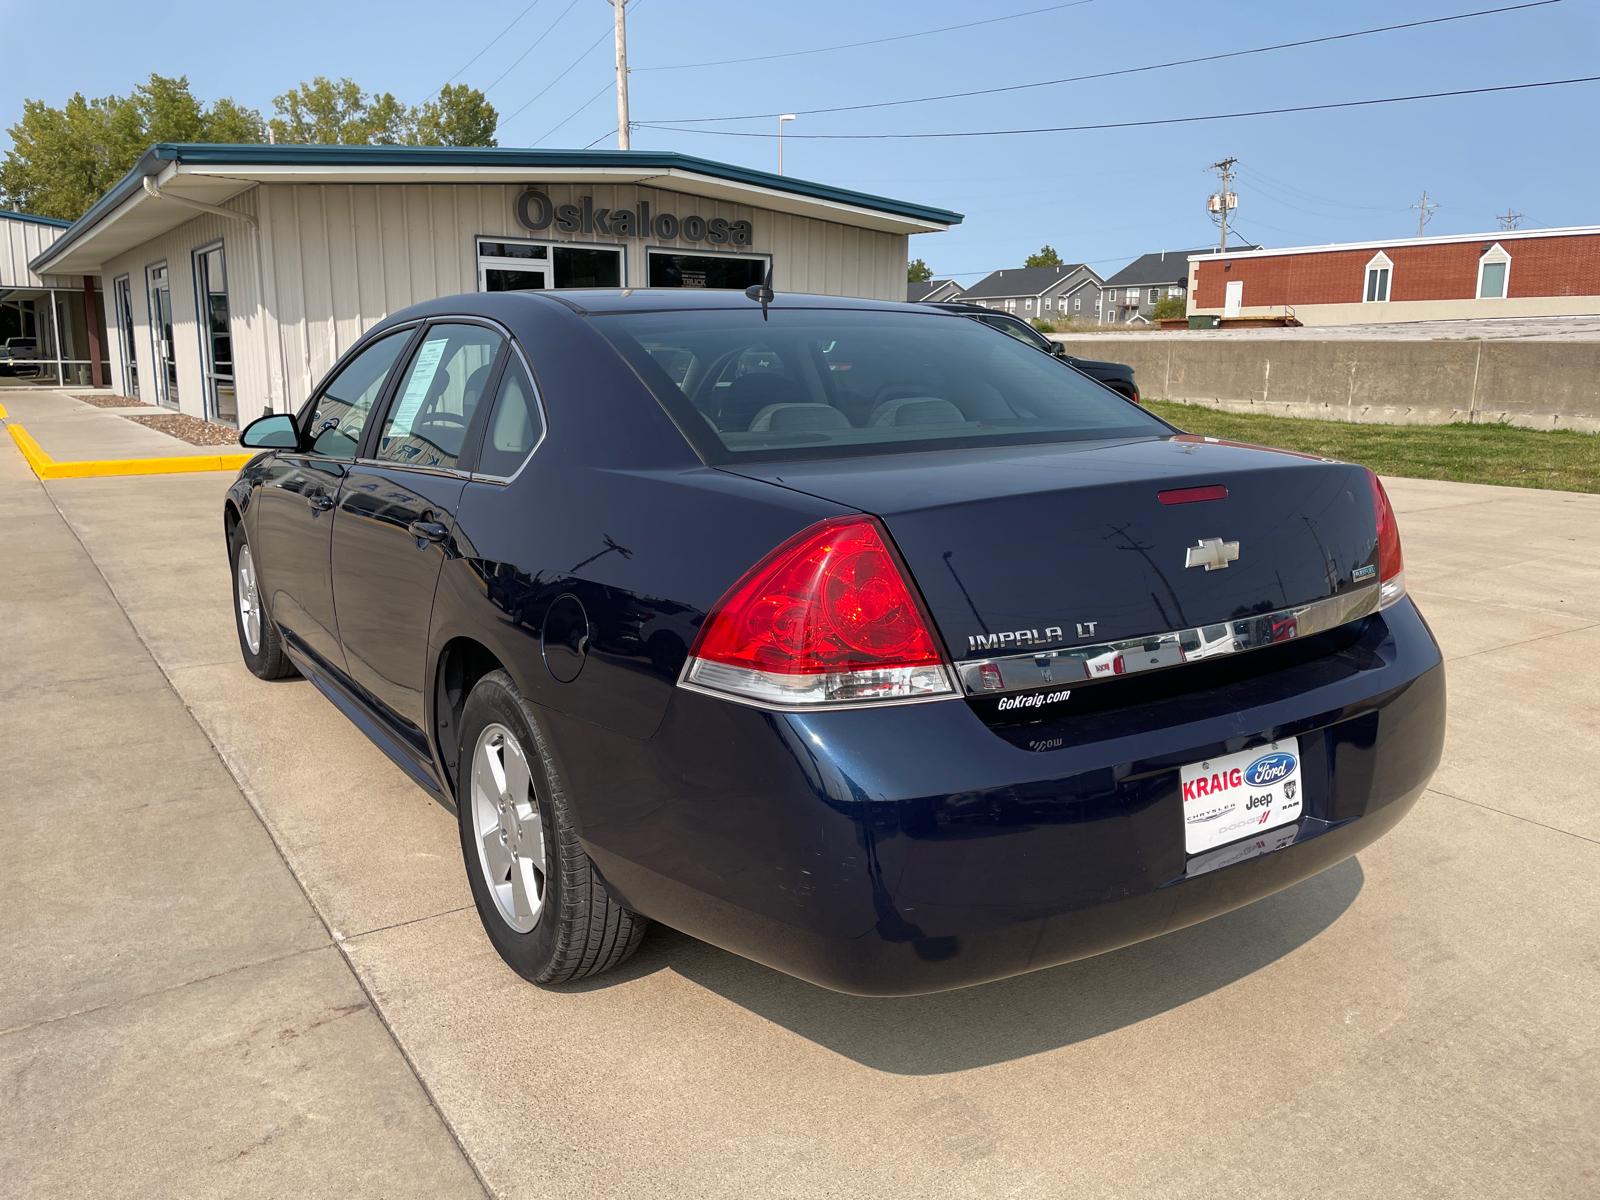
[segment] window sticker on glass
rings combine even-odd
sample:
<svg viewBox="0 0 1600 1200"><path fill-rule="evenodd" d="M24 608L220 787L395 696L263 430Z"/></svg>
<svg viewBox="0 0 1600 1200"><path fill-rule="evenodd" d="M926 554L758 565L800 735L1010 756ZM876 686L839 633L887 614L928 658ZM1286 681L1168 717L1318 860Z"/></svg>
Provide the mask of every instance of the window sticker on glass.
<svg viewBox="0 0 1600 1200"><path fill-rule="evenodd" d="M446 336L428 339L419 350L404 393L398 402L386 433L387 437L404 437L410 435L413 423L430 389L441 359L450 339Z"/></svg>

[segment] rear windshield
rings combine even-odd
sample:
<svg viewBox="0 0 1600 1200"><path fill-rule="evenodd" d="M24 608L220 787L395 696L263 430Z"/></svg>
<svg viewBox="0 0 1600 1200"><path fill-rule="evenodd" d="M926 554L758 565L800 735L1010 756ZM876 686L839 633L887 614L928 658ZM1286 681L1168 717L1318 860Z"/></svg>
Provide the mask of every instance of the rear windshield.
<svg viewBox="0 0 1600 1200"><path fill-rule="evenodd" d="M749 309L597 314L591 318L640 375L708 463L830 458L936 449L1170 435L1171 427L1050 355L976 321L947 314L860 310L769 310L768 320L753 302Z"/></svg>

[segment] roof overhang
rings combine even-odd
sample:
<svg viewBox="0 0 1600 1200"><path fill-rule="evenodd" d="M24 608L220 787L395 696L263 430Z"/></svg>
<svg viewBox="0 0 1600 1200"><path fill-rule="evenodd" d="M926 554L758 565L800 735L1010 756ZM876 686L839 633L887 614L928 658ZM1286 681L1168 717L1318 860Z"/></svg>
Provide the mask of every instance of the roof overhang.
<svg viewBox="0 0 1600 1200"><path fill-rule="evenodd" d="M564 151L384 146L156 145L148 149L126 176L30 265L36 271L93 273L105 262L194 218L197 204L214 208L260 184L480 184L529 185L564 183L637 184L890 233L905 234L944 231L963 220L961 214L669 152L635 151Z"/></svg>

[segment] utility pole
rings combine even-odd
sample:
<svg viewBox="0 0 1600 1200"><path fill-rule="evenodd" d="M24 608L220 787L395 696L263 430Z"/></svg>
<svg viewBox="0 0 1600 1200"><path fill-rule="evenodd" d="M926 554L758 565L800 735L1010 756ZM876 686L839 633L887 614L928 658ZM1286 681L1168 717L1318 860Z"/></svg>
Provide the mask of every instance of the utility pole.
<svg viewBox="0 0 1600 1200"><path fill-rule="evenodd" d="M615 23L615 52L619 150L630 150L630 128L628 90L628 72L626 52L625 0L610 0L614 9Z"/></svg>
<svg viewBox="0 0 1600 1200"><path fill-rule="evenodd" d="M1524 219L1524 215L1513 211L1508 207L1507 213L1496 217L1503 231L1510 231L1518 228L1521 220Z"/></svg>
<svg viewBox="0 0 1600 1200"><path fill-rule="evenodd" d="M1206 169L1218 171L1222 182L1221 192L1210 197L1208 203L1209 211L1220 214L1221 232L1219 251L1225 253L1227 249L1227 228L1228 210L1237 207L1237 196L1231 191L1230 184L1236 173L1233 169L1238 160L1232 156L1211 165Z"/></svg>
<svg viewBox="0 0 1600 1200"><path fill-rule="evenodd" d="M1414 204L1409 207L1419 210L1418 238L1424 237L1424 227L1431 218L1432 213L1441 206L1437 204L1429 204L1427 191L1424 190L1421 200L1418 204Z"/></svg>

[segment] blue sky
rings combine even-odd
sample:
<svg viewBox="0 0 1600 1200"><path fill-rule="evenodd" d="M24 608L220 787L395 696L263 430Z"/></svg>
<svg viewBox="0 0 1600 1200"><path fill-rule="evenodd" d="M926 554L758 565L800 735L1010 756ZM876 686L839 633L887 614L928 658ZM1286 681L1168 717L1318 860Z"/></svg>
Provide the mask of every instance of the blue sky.
<svg viewBox="0 0 1600 1200"><path fill-rule="evenodd" d="M1600 84L1198 124L1012 137L886 141L784 140L787 173L966 213L956 231L913 238L911 254L967 283L1049 242L1067 261L1089 261L1107 274L1141 252L1202 247L1216 238L1203 203L1216 184L1205 165L1229 155L1240 159L1238 232L1272 247L1414 234L1422 189L1439 204L1429 234L1491 231L1508 207L1525 214L1524 228L1600 223L1600 163L1594 131ZM669 68L879 39L1050 7L1049 0L891 4L841 0L635 0L628 8L633 120L646 122L823 108L1060 78L1497 7L1508 0L1432 0L1311 4L1095 0L987 25L849 49L722 66ZM150 73L186 74L202 99L225 95L270 114L273 96L314 75L344 76L414 104L453 77L486 89L502 115L501 145L615 146L609 4L602 0L541 0L486 52L463 68L527 6L527 0L395 0L380 7L282 0L269 8L169 0L159 6L56 1L51 24L70 33L69 53L13 52L0 79L0 124L17 120L24 97L60 104L72 93L124 93ZM1565 0L1540 8L1208 64L985 97L804 117L785 127L790 134L913 133L1090 124L1322 103L1600 74L1600 0ZM668 148L763 168L777 166L773 140L644 129L634 131L635 148ZM0 26L14 30L39 18L38 4L2 0ZM776 122L764 119L701 127L770 135Z"/></svg>

